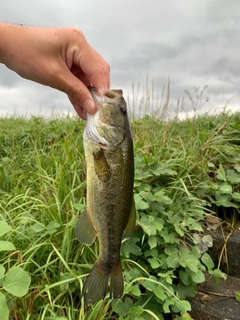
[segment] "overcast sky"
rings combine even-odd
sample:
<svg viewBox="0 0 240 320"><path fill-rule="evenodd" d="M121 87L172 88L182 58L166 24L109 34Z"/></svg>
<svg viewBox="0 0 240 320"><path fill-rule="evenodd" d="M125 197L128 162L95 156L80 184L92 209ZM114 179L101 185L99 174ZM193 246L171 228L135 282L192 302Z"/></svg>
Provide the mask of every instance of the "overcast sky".
<svg viewBox="0 0 240 320"><path fill-rule="evenodd" d="M108 62L111 68L111 88L123 88L125 97L132 99L132 83L136 89L140 83L139 100L146 85L146 78L148 74L149 88L154 81L155 98L162 95L162 86L166 86L169 77L171 84L170 100L173 108L177 106L177 99L185 98L185 110L189 110L191 104L184 90L189 90L194 97L192 88L208 86L203 95L203 103L208 96L210 100L202 107L202 111L209 110L213 111L222 109L227 102L230 109L236 110L240 109L240 13L240 0L234 0L127 0L43 0L39 1L25 0L10 0L1 5L0 14L0 21L33 26L75 27L81 29L88 41ZM66 96L56 90L36 84L22 78L2 65L0 65L0 115L15 113L22 115L29 114L35 114L50 115L53 109L57 112L74 112Z"/></svg>

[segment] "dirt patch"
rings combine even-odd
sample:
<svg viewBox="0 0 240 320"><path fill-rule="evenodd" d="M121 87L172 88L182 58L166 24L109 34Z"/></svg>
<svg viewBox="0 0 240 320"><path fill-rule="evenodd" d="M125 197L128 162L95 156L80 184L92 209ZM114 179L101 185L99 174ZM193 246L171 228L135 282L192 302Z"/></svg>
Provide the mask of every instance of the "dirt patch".
<svg viewBox="0 0 240 320"><path fill-rule="evenodd" d="M215 284L212 279L207 280L207 281L199 286L198 294L196 296L191 302L192 308L191 316L196 320L236 320L240 319L240 303L236 301L235 296L235 292L240 290L240 279L229 276L226 280L221 280L218 286Z"/></svg>

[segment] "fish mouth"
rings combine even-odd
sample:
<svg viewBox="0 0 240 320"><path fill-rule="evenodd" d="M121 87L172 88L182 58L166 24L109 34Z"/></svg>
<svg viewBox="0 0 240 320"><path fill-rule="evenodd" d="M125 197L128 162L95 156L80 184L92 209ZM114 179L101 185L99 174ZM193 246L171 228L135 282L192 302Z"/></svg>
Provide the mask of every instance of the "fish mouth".
<svg viewBox="0 0 240 320"><path fill-rule="evenodd" d="M104 102L109 103L110 103L119 99L122 98L123 94L122 90L120 89L111 89L113 90L105 89L99 89L95 87L92 86L88 87L88 88L94 100L97 107L97 110L99 110Z"/></svg>
<svg viewBox="0 0 240 320"><path fill-rule="evenodd" d="M112 149L113 147L112 143L108 141L103 137L99 134L98 129L103 127L114 128L114 129L118 128L107 123L102 119L100 111L102 110L104 104L115 104L118 99L122 99L123 93L121 89L115 89L111 90L107 89L99 89L95 87L88 87L89 90L94 100L95 104L97 108L97 112L92 115L87 113L87 124L84 132L87 138L91 140L92 142L100 145L104 148L108 148Z"/></svg>

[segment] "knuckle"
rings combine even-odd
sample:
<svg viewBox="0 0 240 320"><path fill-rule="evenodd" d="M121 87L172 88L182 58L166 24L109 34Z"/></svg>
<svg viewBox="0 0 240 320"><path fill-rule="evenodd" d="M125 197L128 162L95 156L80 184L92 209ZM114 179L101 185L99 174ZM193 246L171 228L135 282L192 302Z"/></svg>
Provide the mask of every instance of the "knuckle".
<svg viewBox="0 0 240 320"><path fill-rule="evenodd" d="M77 86L76 86L74 87L73 87L69 95L69 97L75 101L79 101L78 102L80 101L82 96L83 96L84 91L81 87Z"/></svg>

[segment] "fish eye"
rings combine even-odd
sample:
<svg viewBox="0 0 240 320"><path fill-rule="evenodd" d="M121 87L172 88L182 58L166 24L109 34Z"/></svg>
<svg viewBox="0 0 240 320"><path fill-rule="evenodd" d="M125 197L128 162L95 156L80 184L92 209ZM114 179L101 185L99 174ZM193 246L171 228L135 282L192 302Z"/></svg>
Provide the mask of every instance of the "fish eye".
<svg viewBox="0 0 240 320"><path fill-rule="evenodd" d="M126 111L126 106L124 105L120 105L120 110L123 114L127 114L126 113L127 109Z"/></svg>

